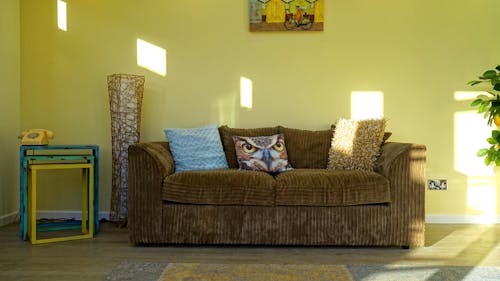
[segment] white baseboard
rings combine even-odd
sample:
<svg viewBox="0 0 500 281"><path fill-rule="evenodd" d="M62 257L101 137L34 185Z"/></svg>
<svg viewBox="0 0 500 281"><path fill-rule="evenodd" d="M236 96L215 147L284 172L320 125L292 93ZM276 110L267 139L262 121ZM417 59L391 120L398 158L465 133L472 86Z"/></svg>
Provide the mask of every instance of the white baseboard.
<svg viewBox="0 0 500 281"><path fill-rule="evenodd" d="M70 219L81 220L81 211L73 211L69 210L63 211L41 210L37 212L37 219ZM103 219L108 220L109 220L109 212L106 212L103 211L99 212L99 220Z"/></svg>
<svg viewBox="0 0 500 281"><path fill-rule="evenodd" d="M470 215L426 215L426 223L445 224L500 224L500 216L492 216Z"/></svg>
<svg viewBox="0 0 500 281"><path fill-rule="evenodd" d="M81 211L57 211L43 210L41 211L37 211L37 219L70 219L81 220ZM12 213L0 216L0 227L7 225L14 222L18 222L18 212L14 212ZM109 212L99 212L99 220L104 219L109 221Z"/></svg>
<svg viewBox="0 0 500 281"><path fill-rule="evenodd" d="M12 213L0 216L0 227L17 221L18 219L18 213L17 211Z"/></svg>

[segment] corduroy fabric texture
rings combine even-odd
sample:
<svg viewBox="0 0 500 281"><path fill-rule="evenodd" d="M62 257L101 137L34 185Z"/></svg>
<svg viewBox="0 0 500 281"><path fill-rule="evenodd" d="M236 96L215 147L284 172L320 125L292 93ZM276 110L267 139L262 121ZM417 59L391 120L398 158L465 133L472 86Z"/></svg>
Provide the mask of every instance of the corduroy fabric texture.
<svg viewBox="0 0 500 281"><path fill-rule="evenodd" d="M390 197L389 180L381 175L374 172L355 170L342 170L310 169L297 169L279 174L276 178L276 205L329 206L340 206L359 205L381 203L386 203L390 202Z"/></svg>
<svg viewBox="0 0 500 281"><path fill-rule="evenodd" d="M274 245L360 245L383 246L408 246L415 247L424 245L425 207L425 146L421 145L397 143L387 143L382 146L381 154L377 161L375 170L390 181L391 203L332 207L300 206L261 206L181 204L161 200L163 180L168 175L173 173L173 163L166 144L151 143L130 145L129 152L129 219L128 224L131 244L171 243L208 244L251 244Z"/></svg>
<svg viewBox="0 0 500 281"><path fill-rule="evenodd" d="M389 139L392 134L392 132L384 132L383 141L382 139L382 144L384 144Z"/></svg>
<svg viewBox="0 0 500 281"><path fill-rule="evenodd" d="M161 186L164 179L167 175L174 173L174 164L173 159L170 153L168 143L164 142L162 143L142 143L130 145L128 149L128 203L128 228L131 241L139 240L143 243L154 243L162 240L163 225L162 210L163 202L161 198Z"/></svg>
<svg viewBox="0 0 500 281"><path fill-rule="evenodd" d="M162 189L162 198L165 200L183 203L226 205L230 204L241 205L257 205L272 206L274 203L274 178L270 175L266 173L253 171L244 171L233 169L228 169L224 170L194 171L173 174L166 177Z"/></svg>
<svg viewBox="0 0 500 281"><path fill-rule="evenodd" d="M392 244L386 239L388 228L389 209L388 205L375 205L340 207L279 206L275 207L257 206L227 206L205 205L183 205L164 203L163 208L163 215L164 234L162 243L214 244L245 244L268 245L381 245L388 246Z"/></svg>
<svg viewBox="0 0 500 281"><path fill-rule="evenodd" d="M382 153L376 166L382 175L386 177L390 180L391 190L391 213L390 217L392 218L388 234L388 240L392 241L397 245L424 246L425 220L425 178L426 146L415 144L387 143L382 148Z"/></svg>
<svg viewBox="0 0 500 281"><path fill-rule="evenodd" d="M237 160L234 141L233 136L255 137L258 136L269 136L274 135L279 133L278 127L254 128L249 129L239 128L231 128L225 125L219 127L219 132L221 136L221 140L226 157L229 168L238 168L239 166Z"/></svg>
<svg viewBox="0 0 500 281"><path fill-rule="evenodd" d="M333 134L332 129L315 131L296 129L279 126L280 133L283 133L285 138L289 162L293 168L298 169L304 168L311 169L326 169L328 161L328 154L330 147Z"/></svg>

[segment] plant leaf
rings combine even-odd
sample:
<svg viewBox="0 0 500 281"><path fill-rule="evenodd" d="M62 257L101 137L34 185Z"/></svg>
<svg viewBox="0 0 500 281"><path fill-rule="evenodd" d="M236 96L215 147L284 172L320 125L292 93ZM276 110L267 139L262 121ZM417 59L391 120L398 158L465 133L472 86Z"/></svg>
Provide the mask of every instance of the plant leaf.
<svg viewBox="0 0 500 281"><path fill-rule="evenodd" d="M477 98L479 99L474 100L470 105L471 107L475 107L479 105L484 100Z"/></svg>
<svg viewBox="0 0 500 281"><path fill-rule="evenodd" d="M498 166L500 166L500 160L498 157L495 161L495 165Z"/></svg>
<svg viewBox="0 0 500 281"><path fill-rule="evenodd" d="M492 130L492 134L491 135L493 139L498 139L498 138L500 135L500 131L498 130Z"/></svg>
<svg viewBox="0 0 500 281"><path fill-rule="evenodd" d="M493 132L492 137L496 142L498 145L500 142L500 131L495 130L494 132L493 130L494 134Z"/></svg>
<svg viewBox="0 0 500 281"><path fill-rule="evenodd" d="M478 109L478 113L483 113L488 105L489 103L490 102L485 103L484 100L479 107Z"/></svg>
<svg viewBox="0 0 500 281"><path fill-rule="evenodd" d="M473 86L479 84L483 82L483 81L476 80L472 80L472 81L467 82L467 85Z"/></svg>
<svg viewBox="0 0 500 281"><path fill-rule="evenodd" d="M484 159L485 166L486 164L487 166L490 165L491 161L490 157L489 156L485 156L487 157Z"/></svg>
<svg viewBox="0 0 500 281"><path fill-rule="evenodd" d="M496 77L496 71L494 70L489 70L483 73L483 77L486 79L491 79Z"/></svg>
<svg viewBox="0 0 500 281"><path fill-rule="evenodd" d="M488 153L488 149L484 148L480 149L477 153L477 156L480 157L484 156Z"/></svg>
<svg viewBox="0 0 500 281"><path fill-rule="evenodd" d="M497 141L493 138L487 138L487 142L490 144L497 144Z"/></svg>
<svg viewBox="0 0 500 281"><path fill-rule="evenodd" d="M497 83L495 84L493 89L497 91L500 91L500 83Z"/></svg>
<svg viewBox="0 0 500 281"><path fill-rule="evenodd" d="M492 97L486 96L488 95L481 94L477 96L476 99L481 99L482 101L486 101L490 102L492 99ZM492 92L490 94L496 97L497 95L496 93Z"/></svg>
<svg viewBox="0 0 500 281"><path fill-rule="evenodd" d="M497 65L497 67L495 69L499 71L500 71L500 65Z"/></svg>

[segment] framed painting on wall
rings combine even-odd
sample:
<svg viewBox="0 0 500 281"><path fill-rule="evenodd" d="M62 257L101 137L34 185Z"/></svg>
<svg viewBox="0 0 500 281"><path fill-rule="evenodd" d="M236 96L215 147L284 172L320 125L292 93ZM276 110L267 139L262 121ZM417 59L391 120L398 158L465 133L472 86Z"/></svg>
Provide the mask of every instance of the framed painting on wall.
<svg viewBox="0 0 500 281"><path fill-rule="evenodd" d="M256 32L263 31L323 31L324 17L324 0L249 0L249 17L250 31Z"/></svg>

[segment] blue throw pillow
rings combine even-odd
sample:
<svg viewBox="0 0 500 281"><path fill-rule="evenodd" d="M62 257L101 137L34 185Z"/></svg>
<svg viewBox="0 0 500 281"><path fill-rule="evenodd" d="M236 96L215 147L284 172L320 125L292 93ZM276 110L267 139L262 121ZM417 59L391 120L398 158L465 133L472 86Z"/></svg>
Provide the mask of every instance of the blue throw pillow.
<svg viewBox="0 0 500 281"><path fill-rule="evenodd" d="M216 125L210 125L204 127L187 129L177 128L165 128L164 132L169 143L171 152L174 159L175 168L175 172L191 171L196 170L202 170L223 169L228 168L227 161L223 149L218 129Z"/></svg>

